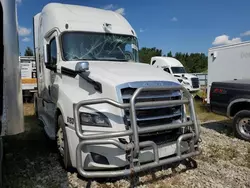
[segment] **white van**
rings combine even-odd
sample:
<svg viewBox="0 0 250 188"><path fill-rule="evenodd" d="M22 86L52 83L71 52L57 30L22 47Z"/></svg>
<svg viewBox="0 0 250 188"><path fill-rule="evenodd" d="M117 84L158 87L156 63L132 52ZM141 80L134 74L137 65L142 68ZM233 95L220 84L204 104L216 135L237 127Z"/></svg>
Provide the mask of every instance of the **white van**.
<svg viewBox="0 0 250 188"><path fill-rule="evenodd" d="M50 3L43 8L42 12L37 14L34 18L34 34L36 61L37 65L38 91L35 103L37 116L43 122L45 130L49 137L57 141L58 150L66 168L76 167L81 175L87 178L113 177L129 175L185 159L200 154L198 145L199 133L199 127L197 123L192 96L173 76L146 64L138 62L138 40L134 30L124 17L116 12L89 7L54 3ZM191 107L191 119L186 118L185 103Z"/></svg>
<svg viewBox="0 0 250 188"><path fill-rule="evenodd" d="M155 56L156 57L152 57L151 60L150 64L155 67L160 68L169 73L175 76L178 80L185 88L191 92L199 91L200 90L200 86L198 77L192 74L187 73L184 67L181 63L181 62L176 59L171 57L167 57Z"/></svg>

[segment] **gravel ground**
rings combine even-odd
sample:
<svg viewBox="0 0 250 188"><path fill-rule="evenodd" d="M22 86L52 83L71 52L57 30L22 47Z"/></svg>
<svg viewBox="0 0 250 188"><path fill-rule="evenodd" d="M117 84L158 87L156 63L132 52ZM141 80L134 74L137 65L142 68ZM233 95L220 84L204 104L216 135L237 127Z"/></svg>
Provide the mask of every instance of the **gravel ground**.
<svg viewBox="0 0 250 188"><path fill-rule="evenodd" d="M250 143L239 140L233 137L228 126L228 122L217 123L212 122L203 125L201 129L202 133L201 135L202 141L201 146L203 153L194 159L197 163L198 167L194 169L182 164L174 169L162 169L154 173L146 172L139 177L139 182L138 187L162 188L179 187L207 187L220 188L233 187L250 188ZM79 177L76 172L67 172L62 168L57 156L54 144L46 138L41 128L37 126L37 122L34 116L26 116L25 120L26 124L26 132L16 136L8 137L5 140L5 176L4 174L5 187L22 188L41 188L94 187L98 188L119 187L130 187L130 179L109 180L95 181L87 181Z"/></svg>

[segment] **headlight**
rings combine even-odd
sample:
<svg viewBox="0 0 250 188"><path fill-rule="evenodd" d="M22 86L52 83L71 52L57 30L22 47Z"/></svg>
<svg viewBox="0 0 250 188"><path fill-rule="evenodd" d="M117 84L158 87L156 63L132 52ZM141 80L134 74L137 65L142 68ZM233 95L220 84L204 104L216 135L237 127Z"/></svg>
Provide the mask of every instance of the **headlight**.
<svg viewBox="0 0 250 188"><path fill-rule="evenodd" d="M191 84L185 81L182 82L186 85L190 85Z"/></svg>
<svg viewBox="0 0 250 188"><path fill-rule="evenodd" d="M83 125L97 126L106 127L111 127L110 121L108 119L104 114L98 113L94 114L82 112L80 114L80 124Z"/></svg>

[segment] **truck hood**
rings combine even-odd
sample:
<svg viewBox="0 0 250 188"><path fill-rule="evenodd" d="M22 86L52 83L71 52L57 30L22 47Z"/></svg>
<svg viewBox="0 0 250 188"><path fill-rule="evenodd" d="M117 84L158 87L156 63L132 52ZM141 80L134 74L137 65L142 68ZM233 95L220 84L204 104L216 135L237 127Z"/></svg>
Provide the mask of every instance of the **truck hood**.
<svg viewBox="0 0 250 188"><path fill-rule="evenodd" d="M160 69L158 69L154 67L147 64L142 63L124 62L118 62L102 61L100 62L89 62L89 77L95 81L97 81L101 83L104 82L107 84L116 86L121 84L130 82L147 81L167 81L172 82L179 83L177 79L175 78L170 74L166 74L166 72Z"/></svg>
<svg viewBox="0 0 250 188"><path fill-rule="evenodd" d="M178 78L182 78L183 76L189 79L194 78L196 78L196 76L192 74L187 73L183 73L181 74L174 74L174 75L178 80Z"/></svg>

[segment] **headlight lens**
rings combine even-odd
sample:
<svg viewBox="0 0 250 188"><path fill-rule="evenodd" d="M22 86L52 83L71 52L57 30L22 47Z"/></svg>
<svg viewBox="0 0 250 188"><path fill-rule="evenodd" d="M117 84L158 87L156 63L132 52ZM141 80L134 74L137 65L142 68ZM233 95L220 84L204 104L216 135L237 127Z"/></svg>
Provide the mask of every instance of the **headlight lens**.
<svg viewBox="0 0 250 188"><path fill-rule="evenodd" d="M103 114L99 113L94 114L82 112L80 114L80 124L83 125L98 126L107 127L111 127L111 125L107 117Z"/></svg>
<svg viewBox="0 0 250 188"><path fill-rule="evenodd" d="M186 85L190 85L188 82L184 81L182 82Z"/></svg>

